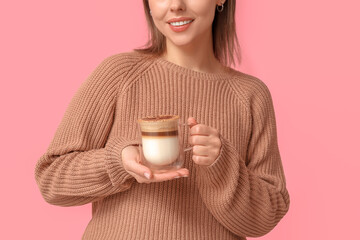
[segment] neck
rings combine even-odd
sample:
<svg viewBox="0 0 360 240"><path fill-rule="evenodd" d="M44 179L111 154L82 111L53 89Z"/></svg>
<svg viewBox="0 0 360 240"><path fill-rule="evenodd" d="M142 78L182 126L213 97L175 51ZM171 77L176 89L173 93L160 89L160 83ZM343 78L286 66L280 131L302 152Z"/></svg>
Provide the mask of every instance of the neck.
<svg viewBox="0 0 360 240"><path fill-rule="evenodd" d="M210 36L204 37L198 41L194 41L190 44L178 46L173 43L170 40L166 39L166 50L162 57L167 60L176 64L196 71L210 73L218 73L223 71L223 67L221 63L216 59L213 51L213 47L212 36L210 32ZM204 42L203 39L207 39L209 40Z"/></svg>

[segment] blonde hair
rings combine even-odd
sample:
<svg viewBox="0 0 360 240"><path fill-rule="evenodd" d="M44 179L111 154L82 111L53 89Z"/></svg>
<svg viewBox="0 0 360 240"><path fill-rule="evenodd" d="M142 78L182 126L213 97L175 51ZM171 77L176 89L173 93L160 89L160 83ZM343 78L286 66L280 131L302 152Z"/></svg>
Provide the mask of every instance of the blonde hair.
<svg viewBox="0 0 360 240"><path fill-rule="evenodd" d="M214 19L212 26L213 46L214 55L220 62L226 66L235 65L237 61L240 65L241 59L241 51L236 33L235 18L236 0L227 0L224 4L224 8L222 12L216 11ZM147 0L143 0L144 9L149 31L148 41L142 48L134 49L136 51L144 53L159 55L163 54L166 49L166 39L164 35L158 30L153 21L152 17L150 13L150 8Z"/></svg>

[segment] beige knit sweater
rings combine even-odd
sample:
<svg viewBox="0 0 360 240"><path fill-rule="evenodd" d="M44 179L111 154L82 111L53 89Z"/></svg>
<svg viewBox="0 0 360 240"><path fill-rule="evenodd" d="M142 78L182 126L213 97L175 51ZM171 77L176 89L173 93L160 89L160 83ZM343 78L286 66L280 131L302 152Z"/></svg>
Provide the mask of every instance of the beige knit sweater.
<svg viewBox="0 0 360 240"><path fill-rule="evenodd" d="M185 68L160 58L134 52L116 54L105 59L83 83L71 101L48 149L38 161L35 171L35 177L42 195L48 203L61 206L73 206L92 203L92 218L84 232L83 239L105 240L120 239L150 239L159 240L182 239L196 239L212 240L243 239L247 236L254 237L264 235L274 228L288 210L290 201L278 147L274 109L270 92L265 84L257 78L229 68L225 73L204 73ZM189 169L190 174L188 178L181 178L159 183L139 183L122 167L121 152L125 146L139 144L136 120L141 117L160 114L175 114L181 116L181 121L185 122L192 115L198 122L219 129L222 146L219 156L211 167L196 165L192 160L191 151L186 153L185 167ZM188 145L188 138L184 136L184 145ZM188 137L188 128L183 134Z"/></svg>

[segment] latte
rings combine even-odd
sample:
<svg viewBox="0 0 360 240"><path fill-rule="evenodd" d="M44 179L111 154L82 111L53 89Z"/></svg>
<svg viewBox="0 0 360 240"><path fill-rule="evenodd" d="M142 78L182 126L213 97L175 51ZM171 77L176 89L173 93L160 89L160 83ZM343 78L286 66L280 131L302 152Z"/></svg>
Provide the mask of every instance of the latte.
<svg viewBox="0 0 360 240"><path fill-rule="evenodd" d="M142 147L144 156L147 162L148 162L152 165L163 166L172 164L178 159L181 148L179 141L179 125L178 127L179 116L175 115L159 115L161 116L149 117L143 118L138 120L141 129Z"/></svg>

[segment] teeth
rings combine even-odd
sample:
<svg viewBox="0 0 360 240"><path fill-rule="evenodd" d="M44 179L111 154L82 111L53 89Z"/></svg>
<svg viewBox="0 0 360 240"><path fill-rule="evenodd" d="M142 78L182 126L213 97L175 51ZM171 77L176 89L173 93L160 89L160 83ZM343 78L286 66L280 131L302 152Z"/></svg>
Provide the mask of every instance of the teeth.
<svg viewBox="0 0 360 240"><path fill-rule="evenodd" d="M193 21L192 20L188 20L188 21L173 22L170 23L171 25L176 26L181 26L189 23Z"/></svg>

